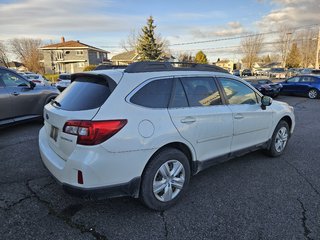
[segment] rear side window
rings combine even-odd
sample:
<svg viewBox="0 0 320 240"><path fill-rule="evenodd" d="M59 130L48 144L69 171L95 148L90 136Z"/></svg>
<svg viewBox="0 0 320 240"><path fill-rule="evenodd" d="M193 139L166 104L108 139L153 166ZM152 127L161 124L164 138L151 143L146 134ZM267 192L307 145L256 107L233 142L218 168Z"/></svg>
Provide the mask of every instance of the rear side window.
<svg viewBox="0 0 320 240"><path fill-rule="evenodd" d="M135 104L146 107L153 108L167 108L168 106L171 94L173 79L159 79L148 83L139 90L131 97L130 101Z"/></svg>
<svg viewBox="0 0 320 240"><path fill-rule="evenodd" d="M64 90L55 100L60 108L64 110L75 111L87 110L92 109L99 108L107 100L111 93L111 91L107 82L105 79L97 79L89 77L82 77L76 79L71 83L69 87Z"/></svg>
<svg viewBox="0 0 320 240"><path fill-rule="evenodd" d="M182 83L188 98L189 105L190 107L201 106L219 105L222 104L220 94L213 78L209 77L192 77L188 78L181 78Z"/></svg>

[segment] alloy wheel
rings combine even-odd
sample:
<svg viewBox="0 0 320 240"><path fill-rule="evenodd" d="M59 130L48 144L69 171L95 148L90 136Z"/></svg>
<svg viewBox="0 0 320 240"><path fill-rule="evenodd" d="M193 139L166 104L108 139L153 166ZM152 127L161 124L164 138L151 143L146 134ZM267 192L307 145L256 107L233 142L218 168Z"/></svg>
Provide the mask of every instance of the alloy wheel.
<svg viewBox="0 0 320 240"><path fill-rule="evenodd" d="M308 93L309 98L313 99L316 98L318 94L317 90L313 89L311 89Z"/></svg>
<svg viewBox="0 0 320 240"><path fill-rule="evenodd" d="M155 196L158 200L162 202L166 202L170 201L176 197L177 197L180 192L184 186L185 178L185 170L183 164L177 160L169 160L160 166L155 175L153 182L153 192Z"/></svg>
<svg viewBox="0 0 320 240"><path fill-rule="evenodd" d="M283 151L285 147L288 140L288 131L286 127L281 127L278 132L276 136L275 143L275 147L276 151L280 153L281 152Z"/></svg>

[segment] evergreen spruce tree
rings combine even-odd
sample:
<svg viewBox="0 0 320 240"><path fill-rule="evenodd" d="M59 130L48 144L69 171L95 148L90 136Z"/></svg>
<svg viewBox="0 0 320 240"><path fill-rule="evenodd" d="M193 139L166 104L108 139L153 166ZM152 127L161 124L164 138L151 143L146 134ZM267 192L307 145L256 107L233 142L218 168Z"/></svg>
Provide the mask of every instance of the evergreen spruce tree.
<svg viewBox="0 0 320 240"><path fill-rule="evenodd" d="M142 32L139 37L137 46L137 50L139 57L140 61L153 61L158 60L162 57L163 53L163 43L159 43L155 37L154 29L157 27L154 25L154 21L151 15L147 20L147 25L142 28Z"/></svg>
<svg viewBox="0 0 320 240"><path fill-rule="evenodd" d="M196 55L194 61L197 63L203 64L207 64L208 62L206 55L201 51L199 51Z"/></svg>
<svg viewBox="0 0 320 240"><path fill-rule="evenodd" d="M287 57L286 63L286 67L289 68L298 68L300 66L301 60L301 56L298 48L296 43L293 43L290 51Z"/></svg>

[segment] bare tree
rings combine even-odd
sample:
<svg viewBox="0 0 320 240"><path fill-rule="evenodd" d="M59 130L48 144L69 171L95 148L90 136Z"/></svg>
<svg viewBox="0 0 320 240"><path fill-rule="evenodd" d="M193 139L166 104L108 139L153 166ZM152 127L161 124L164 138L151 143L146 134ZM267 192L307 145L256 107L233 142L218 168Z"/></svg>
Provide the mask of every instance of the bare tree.
<svg viewBox="0 0 320 240"><path fill-rule="evenodd" d="M2 63L5 67L9 67L8 51L7 47L6 46L3 42L0 41L0 63Z"/></svg>
<svg viewBox="0 0 320 240"><path fill-rule="evenodd" d="M185 62L192 63L194 62L194 58L191 53L189 53L183 52L185 53L180 53L178 59L179 62Z"/></svg>
<svg viewBox="0 0 320 240"><path fill-rule="evenodd" d="M301 65L306 68L312 66L314 66L315 60L316 45L317 43L316 38L317 40L317 32L314 30L309 29L309 30L302 31L297 34L295 40L297 44L301 54Z"/></svg>
<svg viewBox="0 0 320 240"><path fill-rule="evenodd" d="M288 54L289 51L291 46L294 35L294 32L288 26L284 25L280 25L280 26L278 29L279 32L278 37L278 44L277 42L276 48L278 51L280 55L281 59L282 67L285 67Z"/></svg>
<svg viewBox="0 0 320 240"><path fill-rule="evenodd" d="M138 33L137 35L136 30L132 29L127 37L127 39L126 40L122 40L120 43L121 47L126 51L131 51L136 49L138 42Z"/></svg>
<svg viewBox="0 0 320 240"><path fill-rule="evenodd" d="M42 43L43 42L39 39L23 38L19 39L14 39L10 40L10 44L13 52L27 68L30 71L37 72L43 72L43 68L40 63L41 57L41 53L39 49Z"/></svg>
<svg viewBox="0 0 320 240"><path fill-rule="evenodd" d="M252 69L254 62L257 61L258 57L259 54L262 48L263 40L263 36L258 34L256 35L252 35L243 39L240 44L243 55L243 60L246 64L248 68Z"/></svg>

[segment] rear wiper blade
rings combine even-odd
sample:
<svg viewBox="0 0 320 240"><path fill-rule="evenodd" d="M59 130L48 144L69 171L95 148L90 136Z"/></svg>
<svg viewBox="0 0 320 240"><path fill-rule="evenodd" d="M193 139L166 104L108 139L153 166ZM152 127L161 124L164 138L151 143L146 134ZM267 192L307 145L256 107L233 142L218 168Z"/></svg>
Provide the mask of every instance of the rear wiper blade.
<svg viewBox="0 0 320 240"><path fill-rule="evenodd" d="M57 101L53 99L52 102L52 104L55 104L59 107L61 107L61 104Z"/></svg>

